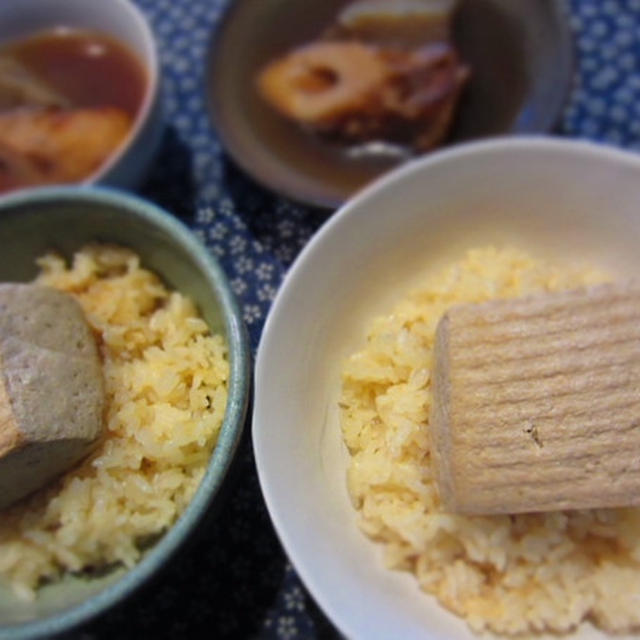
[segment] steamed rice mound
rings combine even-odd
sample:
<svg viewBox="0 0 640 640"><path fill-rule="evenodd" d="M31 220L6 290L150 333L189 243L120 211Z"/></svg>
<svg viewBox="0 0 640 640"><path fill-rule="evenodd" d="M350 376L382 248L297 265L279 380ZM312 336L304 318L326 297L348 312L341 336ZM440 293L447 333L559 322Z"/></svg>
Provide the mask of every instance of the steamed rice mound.
<svg viewBox="0 0 640 640"><path fill-rule="evenodd" d="M508 516L466 516L447 514L441 509L432 472L429 449L430 374L435 328L444 311L453 304L519 296L535 292L563 290L603 281L606 275L590 269L548 265L514 249L473 249L459 262L428 279L423 286L401 301L389 316L375 318L366 336L366 345L344 363L341 407L343 436L351 455L347 483L363 532L383 545L388 567L414 572L422 589L436 596L443 605L466 620L475 632L489 630L504 634L547 631L568 632L587 619L609 632L627 632L640 628L639 588L640 582L640 508L587 510Z"/></svg>
<svg viewBox="0 0 640 640"><path fill-rule="evenodd" d="M140 267L138 256L120 247L87 247L75 255L70 269L61 258L50 254L37 261L42 271L36 282L68 292L80 302L98 339L104 369L107 410L105 419L106 437L94 454L55 483L1 514L0 525L0 574L22 598L31 598L40 583L58 578L63 572L75 572L120 563L130 568L140 557L143 544L171 526L190 501L202 478L220 430L226 406L229 370L226 345L220 335L212 335L188 297L168 290L154 274Z"/></svg>

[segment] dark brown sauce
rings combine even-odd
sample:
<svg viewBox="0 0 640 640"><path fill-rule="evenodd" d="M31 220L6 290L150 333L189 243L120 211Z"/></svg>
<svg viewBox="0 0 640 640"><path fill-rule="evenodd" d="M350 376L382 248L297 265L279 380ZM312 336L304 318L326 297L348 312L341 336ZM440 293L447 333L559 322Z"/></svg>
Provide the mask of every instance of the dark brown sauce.
<svg viewBox="0 0 640 640"><path fill-rule="evenodd" d="M0 47L0 54L9 54L48 83L53 88L69 100L76 107L114 106L122 109L134 118L141 106L147 82L147 72L135 54L117 40L97 32L61 28L44 31Z"/></svg>
<svg viewBox="0 0 640 640"><path fill-rule="evenodd" d="M5 166L4 162L0 158L0 194L13 190L22 186L22 181L10 171L10 167Z"/></svg>

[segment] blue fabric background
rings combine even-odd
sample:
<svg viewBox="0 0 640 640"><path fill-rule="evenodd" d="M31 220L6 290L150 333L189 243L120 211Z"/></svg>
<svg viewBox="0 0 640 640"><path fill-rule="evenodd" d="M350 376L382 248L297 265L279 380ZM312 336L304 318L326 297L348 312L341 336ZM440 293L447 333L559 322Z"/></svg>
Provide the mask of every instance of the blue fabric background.
<svg viewBox="0 0 640 640"><path fill-rule="evenodd" d="M304 244L329 214L291 203L259 187L228 160L208 120L203 89L204 63L209 37L226 3L222 0L137 0L152 22L159 44L163 66L167 127L162 150L141 193L183 218L220 261L242 306L254 350L257 345L265 316L283 275ZM280 547L260 495L247 428L226 503L218 514L213 514L192 546L175 557L157 580L122 605L73 633L74 639L153 638L333 638L339 635L311 600ZM592 139L640 151L640 0L572 0L567 4L576 46L576 84L560 126L560 135Z"/></svg>

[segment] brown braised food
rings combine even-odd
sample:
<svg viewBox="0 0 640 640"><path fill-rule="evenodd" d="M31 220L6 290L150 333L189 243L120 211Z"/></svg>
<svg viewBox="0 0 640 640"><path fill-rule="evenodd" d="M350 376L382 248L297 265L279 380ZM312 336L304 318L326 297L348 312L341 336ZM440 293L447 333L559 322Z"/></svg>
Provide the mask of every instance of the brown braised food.
<svg viewBox="0 0 640 640"><path fill-rule="evenodd" d="M449 22L453 4L440 2L424 3L409 2L389 4L362 0L349 5L321 38L288 52L267 64L260 72L257 79L258 89L265 100L283 116L314 133L345 144L357 144L372 141L392 142L417 151L425 151L442 143L450 132L459 99L470 73L451 42L449 35Z"/></svg>
<svg viewBox="0 0 640 640"><path fill-rule="evenodd" d="M269 65L260 76L259 82L262 93L280 113L321 134L350 142L361 142L376 139L388 139L422 150L430 149L443 140L448 133L460 93L469 75L467 67L461 64L457 54L451 46L444 44L426 46L408 52L369 44L327 41L311 44L295 51Z"/></svg>

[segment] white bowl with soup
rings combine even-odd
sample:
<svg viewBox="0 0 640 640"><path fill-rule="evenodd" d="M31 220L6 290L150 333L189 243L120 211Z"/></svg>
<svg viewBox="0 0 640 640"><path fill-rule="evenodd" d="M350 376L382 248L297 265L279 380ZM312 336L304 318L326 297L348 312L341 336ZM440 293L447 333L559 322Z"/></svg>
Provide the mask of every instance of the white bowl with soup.
<svg viewBox="0 0 640 640"><path fill-rule="evenodd" d="M127 0L22 0L18 3L0 3L0 193L23 187L62 183L103 183L131 188L140 182L157 149L163 127L159 97L159 77L158 58L152 31L140 10Z"/></svg>
<svg viewBox="0 0 640 640"><path fill-rule="evenodd" d="M439 317L451 304L528 293L530 289L556 290L603 279L634 277L640 265L640 156L584 142L525 137L494 140L457 147L411 163L370 186L340 209L306 246L285 278L268 316L256 359L253 439L260 482L272 520L285 549L313 597L346 637L360 639L472 640L481 631L544 637L601 638L616 630L622 638L637 621L637 594L640 566L633 558L640 537L638 509L590 510L536 514L469 517L449 514L438 506L429 456L428 415L433 334Z"/></svg>

